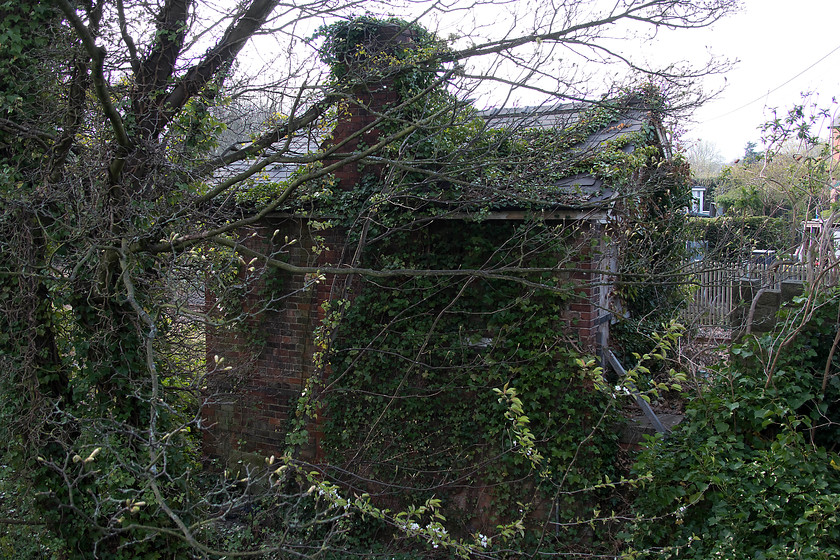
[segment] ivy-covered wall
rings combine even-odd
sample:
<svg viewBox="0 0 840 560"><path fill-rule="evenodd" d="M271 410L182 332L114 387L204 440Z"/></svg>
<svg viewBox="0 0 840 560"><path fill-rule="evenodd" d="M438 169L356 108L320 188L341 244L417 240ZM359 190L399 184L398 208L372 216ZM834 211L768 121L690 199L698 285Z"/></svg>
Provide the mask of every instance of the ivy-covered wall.
<svg viewBox="0 0 840 560"><path fill-rule="evenodd" d="M218 371L209 386L220 394L205 416L213 425L204 440L207 454L235 459L265 457L291 451L354 492L369 492L381 505L399 508L433 496L441 500L441 511L460 532L492 534L498 524L520 520L533 530L552 518L555 503L566 519L598 500L598 492L578 494L614 474L617 432L611 399L596 391L582 363L593 349L594 292L586 271L601 256L590 244L590 231L575 222L534 220L437 220L366 247L357 266L377 270L401 269L419 271L502 269L514 263L538 271L504 276L425 274L372 278L328 274L318 275L264 273L258 287L243 295L243 306L251 311L262 305L248 332L216 330L208 339L210 355L241 363L251 352L248 369L233 379ZM285 218L269 222L245 243L264 244L275 238L273 250L295 239L281 254L293 265L341 265L358 240L340 228L311 232L309 220ZM532 440L523 440L502 390L520 398ZM554 268L561 261L575 270L561 273L538 270Z"/></svg>
<svg viewBox="0 0 840 560"><path fill-rule="evenodd" d="M661 247L681 243L671 226L680 204L674 194L684 185L676 167L666 163L652 128L569 159L570 148L618 118L612 109L600 107L569 131L490 132L469 143L464 142L483 127L472 111L452 116L432 134L422 129L406 143L417 156L414 169L389 169L352 161L312 188L283 216L265 220L256 236L242 239L293 265L377 271L351 274L251 271L243 307L261 311L247 321L249 333L217 330L209 336L209 355L234 356L251 367L234 382L222 372L214 372L220 397L206 412L213 429L205 440L207 453L221 455L290 453L310 463L351 493L369 493L379 506L401 511L434 495L453 529L465 534L488 535L504 523L535 535L562 535L565 551L578 538L597 538L587 523L575 520L585 507L614 508L616 499L604 477L615 478L617 433L613 398L594 389L587 365L605 339L613 277L603 269L637 263L623 289L628 302L636 301L654 265L673 255L654 249L650 256L630 241L656 239ZM342 113L326 149L357 151L402 127L402 117L379 121L367 102L397 103L405 88L435 79L435 72L409 69L386 87L364 87L353 109ZM577 210L563 197L579 201L581 194L557 185L569 173L595 175L623 194L617 207L627 220L606 220L607 211ZM449 180L440 180L434 171L446 160ZM368 530L381 537L388 529L375 523ZM619 246L607 237L618 232L627 244ZM433 102L452 96L441 88ZM270 184L249 194L259 196Z"/></svg>
<svg viewBox="0 0 840 560"><path fill-rule="evenodd" d="M215 425L204 442L209 455L227 455L232 451L279 452L285 449L289 415L308 378L319 368L312 360L318 348L318 332L337 302L353 303L341 321L341 332L360 333L359 321L369 321L372 328L385 328L376 300L384 298L388 305L429 305L462 289L467 290L446 313L446 324L455 329L464 348L487 348L501 310L509 317L515 308L521 322L529 321L527 310L551 306L553 321L528 322L533 336L568 346L577 356L597 352L597 319L603 312L595 299L601 288L593 286L591 269L598 268L599 251L591 247L589 227L564 221L490 220L470 223L459 220L439 220L418 231L399 236L365 254L361 267L376 269L452 270L504 266L521 254L532 253L527 266L549 268L566 261L570 271L559 274L547 272L521 275L507 279L427 276L366 279L358 275L300 274L242 268L242 308L227 311L233 318L240 313L248 318L244 327L210 329L207 334L208 363L220 371L210 375L211 391L219 394L205 416ZM285 261L297 266L341 266L355 249L355 240L341 227L323 229L321 223L301 218L285 217L268 221L264 226L242 235L244 244L271 252L279 250ZM220 359L239 364L234 378L215 366ZM339 346L331 349L337 357L346 350L342 333ZM415 344L415 339L400 335L401 344ZM313 446L307 456L316 457Z"/></svg>
<svg viewBox="0 0 840 560"><path fill-rule="evenodd" d="M613 422L602 417L608 407L578 363L583 354L569 307L584 304L580 298L581 284L569 276L538 273L521 276L532 284L490 278L398 277L384 281L366 282L343 317L332 355L332 378L325 393L327 419L324 443L329 465L340 466L333 474L348 486L366 490L401 505L401 498L417 500L417 493L442 498L446 517L467 532L491 533L496 524L533 513L544 519L558 493L586 487L613 471L614 439ZM445 220L368 255L371 267L399 257L401 266L429 270L492 267L504 263L510 250L534 255L528 264L537 268L568 259L578 246L569 223L487 221L479 224ZM521 397L535 440L534 449L523 453L506 413L507 403L493 390L512 386ZM529 453L542 455L537 462Z"/></svg>

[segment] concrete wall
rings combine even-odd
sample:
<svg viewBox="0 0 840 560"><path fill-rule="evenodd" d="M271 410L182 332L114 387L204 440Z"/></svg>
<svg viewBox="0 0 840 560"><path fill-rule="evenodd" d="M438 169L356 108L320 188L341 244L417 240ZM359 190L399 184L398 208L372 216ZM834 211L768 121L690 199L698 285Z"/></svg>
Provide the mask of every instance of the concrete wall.
<svg viewBox="0 0 840 560"><path fill-rule="evenodd" d="M741 332L746 331L750 309L754 299L758 297L753 315L750 332L755 333L771 332L776 325L776 316L780 308L804 292L804 284L799 281L782 281L779 289L771 289L761 290L760 280L750 279L740 279L733 284L733 300L736 304L731 317L731 327Z"/></svg>

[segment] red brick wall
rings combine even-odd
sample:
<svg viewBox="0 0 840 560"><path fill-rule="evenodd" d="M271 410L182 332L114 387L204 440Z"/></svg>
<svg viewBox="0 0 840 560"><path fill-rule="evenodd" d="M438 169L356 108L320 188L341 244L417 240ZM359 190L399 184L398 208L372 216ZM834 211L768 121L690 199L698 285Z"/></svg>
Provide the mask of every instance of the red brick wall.
<svg viewBox="0 0 840 560"><path fill-rule="evenodd" d="M244 311L258 311L243 326L253 334L212 330L207 333L208 367L213 368L215 354L224 357L231 372L211 371L208 376L208 402L204 416L209 429L204 436L204 450L210 456L231 456L231 452L278 453L285 449L285 434L305 382L313 373L314 332L324 318L322 304L340 296L350 277L327 275L315 283L312 275L287 273L277 301L263 312L265 301L264 281L260 280L247 293L242 303ZM252 232L242 232L242 237L251 248L272 253L271 240L298 240L282 258L296 266L338 265L342 262L346 239L344 230L309 231L310 223L307 219L289 218L277 221L268 221L251 236ZM334 164L359 149L359 144L370 146L378 141L381 132L375 127L362 133L363 129L380 118L377 112L400 101L391 78L380 82L356 87L339 112L339 118L330 140L324 144L325 149L335 148L335 157L325 160L326 165ZM352 162L333 171L342 190L354 189L364 174L379 174L380 168L368 165L363 170L359 162ZM310 445L301 452L310 459L320 458L320 424L309 422ZM410 34L397 36L398 26L387 26L382 29L381 46L411 42ZM324 250L316 254L314 236L322 237Z"/></svg>
<svg viewBox="0 0 840 560"><path fill-rule="evenodd" d="M210 400L204 414L205 423L204 450L210 456L231 457L239 453L280 454L286 448L285 435L295 414L297 401L307 379L314 374L328 376L330 371L316 372L313 365L315 331L324 319L323 302L351 296L346 289L353 280L351 275L324 274L317 282L314 275L267 270L247 293L242 304L243 310L253 312L241 330L209 330L207 334L208 364L212 369L215 354L225 359L221 366L234 368L229 371L211 371L208 375L207 394ZM286 218L267 222L265 226L243 235L247 245L269 252L277 250L268 240L297 240L286 252L276 256L295 266L341 266L353 249L346 246L345 231L341 229L310 231L308 219ZM597 288L592 285L599 275L590 271L598 267L592 256L598 253L586 247L583 237L569 278L577 282L578 299L571 303L566 313L569 334L577 335L582 350L592 352L597 350L599 325L596 319L605 313L597 305ZM304 458L317 462L322 456L320 445L322 432L320 423L309 419L306 428L310 436L309 444L300 449ZM281 287L274 291L265 291L265 274L280 274L283 279ZM314 236L320 236L322 251L313 251Z"/></svg>
<svg viewBox="0 0 840 560"><path fill-rule="evenodd" d="M597 355L608 343L609 310L608 306L610 286L613 280L605 271L609 268L606 243L603 239L597 246L593 246L592 241L595 237L604 238L601 224L584 222L575 226L576 238L569 241L574 247L572 259L567 265L571 270L568 274L568 279L575 283L577 298L572 301L563 317L568 321L568 332L579 340L581 350Z"/></svg>
<svg viewBox="0 0 840 560"><path fill-rule="evenodd" d="M280 454L285 448L285 436L305 381L313 374L314 332L324 318L322 303L336 297L348 280L347 276L288 273L266 269L245 295L242 304L243 311L251 313L242 326L233 330L209 329L207 333L208 363L207 403L203 416L207 429L204 435L204 448L207 455L227 457L237 452L269 454ZM271 252L269 240L276 230L275 240L298 240L285 253L276 255L292 265L310 267L340 264L344 247L344 231L337 229L312 232L307 220L290 218L271 222L255 230L258 236L244 235L246 245ZM312 436L309 446L302 450L303 457L317 459L319 426L310 421L306 427ZM279 289L266 291L265 277L271 274L282 274L282 283ZM320 252L311 250L317 243L312 234L323 238L322 245L329 249ZM215 355L225 359L220 367L214 369Z"/></svg>

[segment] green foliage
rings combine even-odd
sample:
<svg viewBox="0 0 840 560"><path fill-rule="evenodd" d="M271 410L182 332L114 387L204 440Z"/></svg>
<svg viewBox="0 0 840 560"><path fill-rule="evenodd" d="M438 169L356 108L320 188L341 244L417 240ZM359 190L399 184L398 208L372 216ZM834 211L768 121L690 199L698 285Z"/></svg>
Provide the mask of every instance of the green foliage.
<svg viewBox="0 0 840 560"><path fill-rule="evenodd" d="M185 265L196 254L172 255L162 262L149 255L128 257L119 236L133 237L139 229L157 227L161 205L176 204L187 188L182 181L167 182L161 172L150 183L171 186L170 196L149 199L150 189L124 206L113 201L120 196L105 187L98 158L110 136L88 94L92 79L82 49L50 2L0 2L0 113L5 123L0 129L0 353L2 405L0 409L0 487L11 523L0 534L0 555L11 558L34 557L128 559L186 555L185 541L163 529L172 525L166 507L182 512L187 524L208 511L200 506L192 507L195 496L202 496L195 409L197 372L204 373L203 329L189 328L181 315L186 306L172 292L182 296L201 269ZM162 168L185 164L211 147L219 125L203 105L194 100L172 124ZM121 101L126 90L114 88L114 98ZM100 194L114 204L105 211ZM99 212L112 212L104 223Z"/></svg>
<svg viewBox="0 0 840 560"><path fill-rule="evenodd" d="M26 560L61 560L67 557L64 553L64 543L44 526L34 502L31 488L27 487L28 481L18 476L16 457L8 453L3 458L6 464L0 465L0 495L3 499L4 517L32 523L20 525L3 524L0 530L0 557L4 558Z"/></svg>
<svg viewBox="0 0 840 560"><path fill-rule="evenodd" d="M823 394L821 384L837 325L837 299L825 298L788 347L779 348L778 338L767 336L732 346L731 364L722 366L715 372L714 385L687 406L686 418L668 438L658 437L648 442L635 467L636 474L651 474L652 480L640 490L635 504L640 518L628 536L637 558L722 558L823 559L840 555L840 532L837 505L840 501L840 459L837 454L840 384L834 375ZM779 351L778 368L769 383L767 376L768 357ZM791 318L801 318L800 307L786 310ZM835 371L839 364L835 355L831 368Z"/></svg>
<svg viewBox="0 0 840 560"><path fill-rule="evenodd" d="M748 141L745 147L744 153L743 160L745 164L754 164L759 162L764 156L763 152L756 151L757 144L754 142Z"/></svg>
<svg viewBox="0 0 840 560"><path fill-rule="evenodd" d="M716 261L738 260L747 257L752 250L773 250L782 252L794 246L796 241L796 233L792 231L789 222L783 219L764 216L721 216L713 218L689 218L687 222L687 234L690 239L706 242L706 256Z"/></svg>
<svg viewBox="0 0 840 560"><path fill-rule="evenodd" d="M314 35L312 39L324 39L319 51L321 60L330 66L333 77L339 81L349 78L351 82L358 78L358 72L379 72L380 78L399 71L398 83L403 95L409 90L420 91L432 84L439 68L437 64L425 69L423 62L445 46L436 36L417 23L393 17L381 19L370 15L365 15L322 26ZM372 79L367 75L366 80Z"/></svg>
<svg viewBox="0 0 840 560"><path fill-rule="evenodd" d="M644 254L654 254L662 269L674 262L681 249L682 208L691 196L682 174L687 170L682 161L666 162L652 130L624 135L593 150L574 149L591 136L622 117L628 103L638 101L638 92L615 99L608 99L580 113L579 118L568 128L486 129L486 123L468 103L461 103L441 87L394 112L378 127L383 134L399 132L408 120L424 124L393 145L385 147L382 154L385 159L410 160L410 164L389 170L386 183L374 170L350 191L338 190L333 176L315 177L321 165L300 167L287 181L274 185L256 176L246 190L239 194L239 200L249 204L272 199L305 175L311 177L287 207L344 216L349 226L361 212L379 212L388 207L390 220L395 208L411 208L415 216L446 215L454 209L480 214L499 209L544 210L588 204L591 194L570 189L557 181L581 174L591 175L603 181L602 196L617 195L637 202L627 205L622 220L629 219L633 229L616 231L626 242L644 246L654 235L660 245ZM446 168L445 177L440 175L440 168Z"/></svg>
<svg viewBox="0 0 840 560"><path fill-rule="evenodd" d="M526 288L510 280L429 275L366 282L342 319L330 361L334 379L325 395L328 405L324 444L331 464L341 466L339 480L351 487L360 485L399 504L408 504L427 489L443 497L442 510L461 534L479 529L492 534L494 524L520 522L555 500L572 528L565 537L574 542L589 525L578 520L584 491L589 491L593 503L609 504L611 488L595 488L614 467L615 439L610 411L613 396L579 388L592 386L571 344L558 334L568 326L564 313L574 287L549 274L531 273L521 279L545 288ZM405 109L428 124L383 153L403 160L411 153L411 168L390 170L386 181L372 172L352 191L329 190L312 205L337 216L336 223L353 226L361 215L369 219L363 265L375 269L450 270L457 267L491 270L510 264L550 268L575 258L568 253L577 230L567 225L433 222L420 228L425 219L448 213L454 207L479 211L500 208L540 209L579 200L554 184L557 180L579 173L592 173L639 205L626 208L633 220L628 241L642 247L654 236L658 241L652 271L668 269L680 253L681 206L684 202L684 165L665 162L650 130L624 137L582 157L570 149L618 118L622 102L606 102L586 113L570 129L496 130L474 137L483 125L470 109L454 114L435 113L454 102L443 93ZM476 516L472 512L481 496L474 490L457 495L463 483L477 488L490 487L495 511ZM643 354L653 346L653 328L649 337L639 341L638 352ZM433 171L446 161L448 180L441 180ZM364 526L374 540L389 528ZM401 129L398 120L381 125L384 133ZM639 281L633 285L639 300L646 297ZM349 472L378 482L369 486ZM304 402L301 417L314 414ZM495 534L519 534L509 527Z"/></svg>
<svg viewBox="0 0 840 560"><path fill-rule="evenodd" d="M335 193L337 181L333 174L319 174L324 165L319 162L307 165L302 165L293 170L287 179L277 182L270 181L267 174L257 174L248 179L237 192L236 197L237 203L244 207L257 207L269 203L279 195L294 190L295 194L292 204L296 207L310 209L316 205L321 208L330 204L339 194Z"/></svg>
<svg viewBox="0 0 840 560"><path fill-rule="evenodd" d="M368 28L401 28L405 23L347 22L322 30L336 78L331 84L302 84L290 117L273 120L253 142L235 143L222 156L210 154L223 127L211 107L225 102L222 84L248 40L264 31L287 29L292 52L302 20L328 13L308 6L275 12L275 2L249 2L215 13L228 30L207 23L189 2L165 2L150 12L144 3L0 1L0 368L2 461L17 477L2 486L15 495L3 500L25 514L12 520L40 528L28 547L22 530L3 533L2 549L21 556L42 545L65 558L123 559L227 555L204 545L218 543L248 554L317 555L347 543L346 506L429 544L468 554L474 550L447 537L440 525L444 498L424 496L390 516L306 472L284 479L279 472L242 463L235 473L199 463L199 437L207 428L205 404L225 402L252 366L250 351L264 340L258 313L278 309L277 281L256 271L280 249L237 234L276 208L287 194L299 189L298 205L333 196L331 178L315 163L290 181L254 194L255 216L234 205L239 184L235 163L296 160L286 139L309 135L373 79L384 79L409 100L381 130L400 124L417 133L405 154L394 145L375 155L399 158L390 167L401 171L418 157L419 177L446 176L446 162L458 163L451 181L463 191L436 199L428 181L407 174L416 204L393 203L404 211L376 213L404 183L366 191L352 202L374 218L366 262L382 269L410 266L422 269L497 266L505 280L491 273L456 282L457 274L392 279L366 294L370 315L362 308L349 313L343 333L326 323L321 331L316 365L328 368L326 341L338 332L336 376L330 397L363 396L335 409L336 422L346 421L334 451L345 457L349 446L375 461L362 469L410 491L431 492L430 482L447 491L487 479L484 489L507 506L492 538L523 534L529 506L560 498L564 506L594 487L612 464L613 436L607 431L609 400L603 394L576 390L590 379L575 366L577 355L559 335L570 290L555 274L510 272L504 268L530 262L550 271L563 256L563 233L541 222L489 236L479 224L434 231L410 228L406 216L423 220L454 199L473 211L528 199L522 191L484 199L487 192L463 189L503 186L503 156L518 149L495 137L475 151L456 151L436 169L433 159L464 143L481 124L436 83L456 68L432 61L445 48L430 35L406 25L417 49L383 48L368 43ZM392 443L404 443L377 422L367 443L358 444L372 410L389 422L404 422L407 452L395 453ZM231 332L229 363L206 359L206 333ZM591 169L605 177L633 180L617 150ZM300 73L260 81L284 103ZM535 138L539 150L522 149L535 174L545 145ZM359 351L380 333L387 344L381 353ZM404 384L381 381L382 371L403 373ZM484 548L490 541L464 524L460 528ZM194 305L205 285L212 294L203 310ZM550 189L534 207L557 205ZM314 150L297 161L330 160ZM269 295L265 304L240 296ZM497 156L483 176L487 153ZM501 483L522 476L523 487ZM253 94L243 82L236 94ZM303 404L302 416L318 413ZM418 406L434 400L440 409ZM499 54L514 46L503 40Z"/></svg>
<svg viewBox="0 0 840 560"><path fill-rule="evenodd" d="M67 48L66 35L57 33L52 37L42 32L46 29L54 30L59 21L57 12L48 4L28 0L0 2L0 113L5 118L15 120L21 119L30 120L36 117L35 110L48 110L50 102L54 100L55 90L44 86L49 84L51 78L49 69L43 64L44 59L55 53L55 49ZM0 133L4 145L12 133L5 128ZM33 141L24 134L18 134L20 142Z"/></svg>
<svg viewBox="0 0 840 560"><path fill-rule="evenodd" d="M498 401L508 407L503 416L513 424L510 429L512 438L519 452L538 469L543 459L535 444L535 438L529 427L530 419L526 416L522 401L517 395L516 389L506 384L502 389L494 388L493 391L499 396Z"/></svg>
<svg viewBox="0 0 840 560"><path fill-rule="evenodd" d="M687 225L686 209L691 200L689 169L686 161L680 158L665 160L660 153L648 149L642 151L628 167L637 170L635 178L638 197L627 201L614 221L612 240L615 246L614 251L621 255L616 286L625 306L625 316L617 316L617 323L611 328L611 335L622 359L628 360L633 353L643 353L655 343L651 335L663 325L670 323L685 303L688 293L676 273L683 265L686 255Z"/></svg>
<svg viewBox="0 0 840 560"><path fill-rule="evenodd" d="M525 277L548 288L526 288L511 280L446 278L436 276L392 279L363 288L344 318L332 361L335 379L327 396L328 422L324 443L331 463L382 482L393 500L416 499L424 487L442 499L441 509L458 532L495 532L494 525L516 520L562 493L569 501L561 500L562 516L574 516L572 493L593 486L612 470L615 438L610 417L605 419L610 399L591 389L591 382L575 361L579 356L561 334L567 324L563 314L574 287L534 272ZM433 270L493 264L511 253L534 255L531 266L561 258L568 249L561 231L546 224L513 225L440 223L393 239L388 247L369 251L367 258L380 268L397 259L398 266ZM474 505L458 506L457 495L464 485L485 489L493 497L494 511L476 515ZM478 500L474 489L459 499ZM359 484L349 475L344 483Z"/></svg>
<svg viewBox="0 0 840 560"><path fill-rule="evenodd" d="M783 123L778 120L766 125L766 133L781 143L761 156L749 157L725 169L717 179L715 202L724 213L731 216L767 216L785 219L791 231L799 231L801 220L812 218L817 212L828 209L831 201L829 196L832 160L829 146L818 139L804 136L792 141L793 129L803 126L807 127L809 123L791 121ZM785 141L794 143L782 145Z"/></svg>
<svg viewBox="0 0 840 560"><path fill-rule="evenodd" d="M218 104L214 98L218 95L215 86L208 89L202 97L195 97L190 99L183 109L173 121L168 132L170 144L176 149L170 149L170 156L174 163L182 163L186 160L211 152L218 148L218 137L226 129L226 125L210 111L210 107Z"/></svg>

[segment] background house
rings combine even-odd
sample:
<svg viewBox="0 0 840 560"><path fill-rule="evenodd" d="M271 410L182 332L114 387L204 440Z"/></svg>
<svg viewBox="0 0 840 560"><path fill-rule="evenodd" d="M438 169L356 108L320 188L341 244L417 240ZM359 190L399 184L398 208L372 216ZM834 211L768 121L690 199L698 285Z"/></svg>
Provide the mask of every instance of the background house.
<svg viewBox="0 0 840 560"><path fill-rule="evenodd" d="M691 215L703 217L715 217L717 213L715 205L708 193L708 189L706 185L698 184L691 185L692 201L690 211Z"/></svg>

